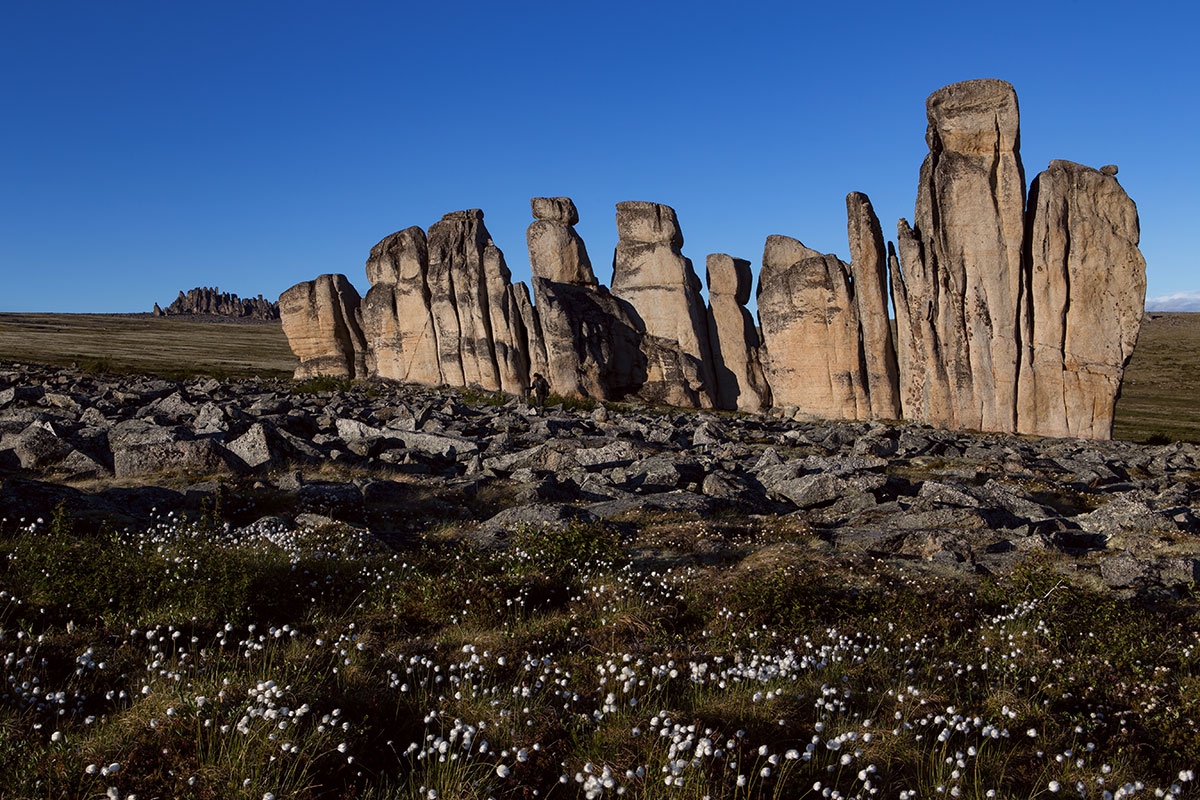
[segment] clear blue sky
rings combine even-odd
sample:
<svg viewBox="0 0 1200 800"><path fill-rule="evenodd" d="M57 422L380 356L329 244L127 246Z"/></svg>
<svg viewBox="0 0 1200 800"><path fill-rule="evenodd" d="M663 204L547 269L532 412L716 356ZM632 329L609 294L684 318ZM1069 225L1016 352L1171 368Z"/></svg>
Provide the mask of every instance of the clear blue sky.
<svg viewBox="0 0 1200 800"><path fill-rule="evenodd" d="M9 2L0 18L0 311L143 311L196 284L267 297L324 272L343 272L365 293L364 260L375 241L410 224L426 228L447 211L478 206L518 280L530 274L524 236L533 195L571 195L598 275L607 283L615 240L614 203L631 199L663 202L678 209L689 255L702 278L705 254L724 251L759 264L765 236L781 232L848 260L844 197L852 189L869 193L890 239L898 216L911 218L924 142L926 96L944 84L977 77L1002 77L1015 85L1021 102L1023 159L1030 179L1053 158L1120 166L1119 179L1139 206L1151 297L1200 291L1195 239L1200 216L1200 69L1196 53L1200 11L1185 2L905 3L508 2L404 3L246 2Z"/></svg>

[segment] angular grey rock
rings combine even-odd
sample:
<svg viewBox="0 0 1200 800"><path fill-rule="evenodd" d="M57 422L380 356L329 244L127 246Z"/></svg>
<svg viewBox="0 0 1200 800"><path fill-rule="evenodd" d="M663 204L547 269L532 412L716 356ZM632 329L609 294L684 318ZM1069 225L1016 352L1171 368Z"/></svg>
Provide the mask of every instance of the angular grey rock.
<svg viewBox="0 0 1200 800"><path fill-rule="evenodd" d="M4 435L0 440L0 450L11 450L17 458L22 469L31 470L45 469L59 462L73 450L72 445L42 423L32 423L19 433Z"/></svg>
<svg viewBox="0 0 1200 800"><path fill-rule="evenodd" d="M0 407L5 407L17 404L32 404L38 402L45 394L45 389L40 386L16 385L0 391Z"/></svg>
<svg viewBox="0 0 1200 800"><path fill-rule="evenodd" d="M543 530L564 530L573 525L588 524L596 521L596 517L586 509L559 503L518 506L504 510L484 522L468 535L470 539L479 544L492 547L499 546L513 535L525 532Z"/></svg>
<svg viewBox="0 0 1200 800"><path fill-rule="evenodd" d="M231 471L238 469L238 464L224 446L211 439L198 439L167 442L138 444L115 448L113 452L114 473L117 478L133 477L156 472L173 471L206 474Z"/></svg>
<svg viewBox="0 0 1200 800"><path fill-rule="evenodd" d="M360 296L348 279L342 274L329 274L292 286L279 297L280 313L289 346L301 362L295 373L296 380L322 375L353 378L366 376L366 343L359 321Z"/></svg>
<svg viewBox="0 0 1200 800"><path fill-rule="evenodd" d="M1029 262L1021 311L1021 366L1017 414L1020 433L1108 439L1111 435L1113 415L1125 368L1136 345L1143 314L1146 287L1145 262L1139 250L1139 224L1136 207L1114 176L1071 162L1057 160L1035 178L1030 188L1028 244Z"/></svg>
<svg viewBox="0 0 1200 800"><path fill-rule="evenodd" d="M635 311L646 339L647 377L639 393L644 399L676 406L712 408L715 400L715 385L712 369L712 349L709 341L707 311L700 294L701 285L690 260L681 254L683 238L674 209L661 204L641 201L618 202L616 219L619 239L614 256L612 293L627 302Z"/></svg>
<svg viewBox="0 0 1200 800"><path fill-rule="evenodd" d="M752 279L749 262L723 254L709 254L706 263L706 275L709 294L708 322L717 407L753 412L771 406L771 397L760 355L761 346L754 321L746 307L751 295Z"/></svg>
<svg viewBox="0 0 1200 800"><path fill-rule="evenodd" d="M289 454L287 446L271 426L256 422L241 436L228 443L227 449L252 469L277 466L285 460Z"/></svg>
<svg viewBox="0 0 1200 800"><path fill-rule="evenodd" d="M898 368L888 311L887 272L887 258L880 224L868 197L857 191L846 196L849 241L854 297L861 334L861 344L865 365L871 419L898 419L900 415Z"/></svg>

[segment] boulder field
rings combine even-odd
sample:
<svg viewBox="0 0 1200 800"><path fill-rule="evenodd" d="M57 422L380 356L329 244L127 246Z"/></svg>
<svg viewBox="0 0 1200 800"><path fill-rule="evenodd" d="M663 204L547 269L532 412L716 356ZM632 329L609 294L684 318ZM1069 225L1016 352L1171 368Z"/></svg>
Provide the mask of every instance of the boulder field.
<svg viewBox="0 0 1200 800"><path fill-rule="evenodd" d="M145 526L169 514L220 508L238 524L300 527L349 523L397 547L448 525L478 547L504 547L510 534L525 527L572 524L629 525L649 515L711 520L716 525L747 519L765 532L782 525L816 549L850 557L896 561L969 579L1008 572L1032 557L1054 557L1066 572L1124 591L1170 588L1199 580L1200 447L946 431L924 424L874 421L803 420L609 403L585 408L532 408L523 399L370 380L347 391L295 392L296 386L283 381L194 379L184 382L0 363L0 527L51 519L60 507L81 525ZM732 552L742 545L731 540L713 545Z"/></svg>

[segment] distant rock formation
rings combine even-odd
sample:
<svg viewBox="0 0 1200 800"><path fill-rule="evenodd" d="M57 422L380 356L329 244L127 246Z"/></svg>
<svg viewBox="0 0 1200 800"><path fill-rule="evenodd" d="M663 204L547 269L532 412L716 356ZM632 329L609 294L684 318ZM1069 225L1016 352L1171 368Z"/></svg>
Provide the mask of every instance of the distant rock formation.
<svg viewBox="0 0 1200 800"><path fill-rule="evenodd" d="M238 295L220 291L219 288L197 287L186 292L180 291L178 297L164 310L155 302L153 313L157 317L189 314L202 314L266 320L275 320L280 318L279 303L264 299L262 295L252 298L241 299Z"/></svg>
<svg viewBox="0 0 1200 800"><path fill-rule="evenodd" d="M574 228L580 214L569 197L533 197L527 238L533 285L515 284L477 209L451 212L425 231L415 226L391 235L373 247L365 269L372 287L363 302L343 275L325 276L289 289L280 300L285 331L302 364L296 375L333 374L524 393L534 373L544 374L556 394L609 400L632 398L659 404L848 419L904 419L950 428L1108 439L1123 372L1137 339L1145 290L1145 263L1139 251L1137 210L1115 178L1115 166L1094 169L1058 160L1033 181L1027 202L1016 93L1004 80L976 80L943 87L926 100L928 153L921 168L914 222L898 220L896 243L887 243L868 196L854 191L846 197L850 264L780 234L766 238L757 295L761 334L746 308L753 282L749 263L724 254L709 255L707 307L673 208L645 201L617 203L612 291L597 282L585 245ZM896 315L894 334L888 316L888 293Z"/></svg>

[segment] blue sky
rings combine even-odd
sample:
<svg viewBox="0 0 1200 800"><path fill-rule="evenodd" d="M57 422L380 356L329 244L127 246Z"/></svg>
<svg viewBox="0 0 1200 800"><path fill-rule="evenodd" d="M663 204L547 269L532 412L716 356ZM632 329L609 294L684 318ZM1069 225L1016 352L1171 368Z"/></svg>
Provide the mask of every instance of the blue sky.
<svg viewBox="0 0 1200 800"><path fill-rule="evenodd" d="M326 272L344 272L365 293L363 262L375 241L414 223L426 228L450 210L480 207L517 280L529 277L524 235L532 195L571 195L598 275L607 283L615 241L614 203L650 199L677 208L688 254L702 276L705 254L725 251L759 265L765 236L780 232L848 260L844 198L853 189L869 194L890 239L898 216L911 218L924 142L926 95L945 84L976 77L1002 77L1016 86L1022 112L1022 155L1029 179L1055 158L1120 166L1119 179L1139 206L1151 297L1175 295L1200 301L1195 234L1200 215L1200 70L1194 53L1200 14L1191 3L781 3L442 3L192 2L12 2L0 12L0 311L141 312L196 284L274 297L290 285Z"/></svg>

